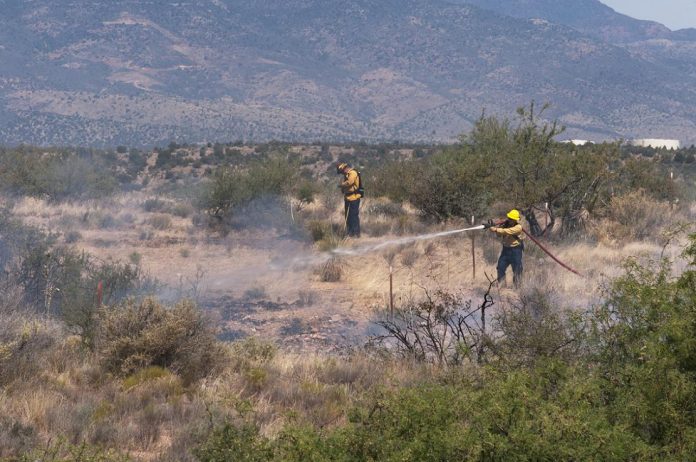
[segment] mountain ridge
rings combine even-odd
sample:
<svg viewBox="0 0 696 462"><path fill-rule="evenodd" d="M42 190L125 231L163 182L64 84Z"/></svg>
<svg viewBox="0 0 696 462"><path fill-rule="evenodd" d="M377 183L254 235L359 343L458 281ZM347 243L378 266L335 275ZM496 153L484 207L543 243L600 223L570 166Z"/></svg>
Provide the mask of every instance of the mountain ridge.
<svg viewBox="0 0 696 462"><path fill-rule="evenodd" d="M611 45L563 25L509 17L471 5L454 5L446 1L397 0L271 0L266 2L216 1L172 4L155 1L68 1L57 4L44 0L28 2L4 0L5 12L0 22L0 141L7 143L112 145L117 144L150 145L171 141L282 140L449 141L470 128L482 110L503 116L532 100L553 102L550 114L569 127L568 136L599 139L637 136L689 138L696 130L694 78L688 71L669 72L683 64L678 60L667 70L649 52Z"/></svg>
<svg viewBox="0 0 696 462"><path fill-rule="evenodd" d="M627 43L655 39L696 40L696 28L690 28L673 31L664 25L656 21L636 19L616 11L612 8L598 0L447 0L454 4L472 5L504 15L523 19L542 18L558 24L566 25L588 35L593 36L612 43Z"/></svg>

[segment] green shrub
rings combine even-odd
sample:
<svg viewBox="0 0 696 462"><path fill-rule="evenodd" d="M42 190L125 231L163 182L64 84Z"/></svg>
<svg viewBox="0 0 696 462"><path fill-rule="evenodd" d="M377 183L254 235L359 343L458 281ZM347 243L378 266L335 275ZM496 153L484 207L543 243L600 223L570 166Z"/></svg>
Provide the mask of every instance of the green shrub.
<svg viewBox="0 0 696 462"><path fill-rule="evenodd" d="M238 427L228 423L214 431L209 437L194 453L200 462L262 462L272 460L273 454L269 441L260 435L257 427L252 424L245 424Z"/></svg>
<svg viewBox="0 0 696 462"><path fill-rule="evenodd" d="M144 368L157 366L169 369L179 374L186 383L193 382L206 376L218 369L225 360L225 353L201 311L190 302L182 302L169 309L150 298L141 302L129 301L119 307L102 310L99 317L99 334L95 341L104 369L120 375L130 375Z"/></svg>
<svg viewBox="0 0 696 462"><path fill-rule="evenodd" d="M133 251L129 256L129 260L132 264L137 265L139 266L142 261L142 254L136 251Z"/></svg>
<svg viewBox="0 0 696 462"><path fill-rule="evenodd" d="M607 412L646 442L660 449L661 456L679 460L696 446L696 403L693 398L696 394L696 263L696 233L685 253L689 266L683 274L676 279L672 278L667 266L641 266L633 262L627 263L626 274L613 283L606 296L607 301L596 311L589 337L591 348L597 354L593 358L603 391L606 395Z"/></svg>
<svg viewBox="0 0 696 462"><path fill-rule="evenodd" d="M668 173L663 166L651 159L627 158L622 164L616 175L616 178L613 184L613 191L617 194L623 194L638 191L642 191L654 199L660 201L673 201L679 197L679 191L676 182L670 181Z"/></svg>
<svg viewBox="0 0 696 462"><path fill-rule="evenodd" d="M277 355L277 348L271 343L263 341L253 337L236 342L231 345L231 356L233 359L233 369L236 371L242 371L250 367L268 363Z"/></svg>
<svg viewBox="0 0 696 462"><path fill-rule="evenodd" d="M228 217L238 209L247 205L255 199L278 196L290 191L294 185L298 174L296 166L289 161L287 157L274 156L265 161L252 163L246 170L237 170L229 168L219 168L214 172L212 180L198 201L199 208L218 218Z"/></svg>
<svg viewBox="0 0 696 462"><path fill-rule="evenodd" d="M170 377L171 373L166 369L159 366L151 366L144 369L142 369L127 377L123 381L122 385L125 391L148 382L163 378Z"/></svg>
<svg viewBox="0 0 696 462"><path fill-rule="evenodd" d="M60 331L55 325L42 323L37 319L21 316L17 313L2 312L0 316L0 386L4 386L17 380L27 383L36 377L45 365L44 357L58 345Z"/></svg>
<svg viewBox="0 0 696 462"><path fill-rule="evenodd" d="M306 204L310 204L314 202L315 196L319 193L320 189L315 180L302 180L295 188L295 198L302 203Z"/></svg>
<svg viewBox="0 0 696 462"><path fill-rule="evenodd" d="M331 233L331 223L323 220L310 220L307 224L307 228L311 236L313 242L317 242L322 240Z"/></svg>
<svg viewBox="0 0 696 462"><path fill-rule="evenodd" d="M78 445L72 445L61 441L59 442L51 442L47 448L25 453L20 458L14 459L9 459L8 462L35 462L39 461L64 462L129 462L134 460L111 449L107 450L85 443Z"/></svg>

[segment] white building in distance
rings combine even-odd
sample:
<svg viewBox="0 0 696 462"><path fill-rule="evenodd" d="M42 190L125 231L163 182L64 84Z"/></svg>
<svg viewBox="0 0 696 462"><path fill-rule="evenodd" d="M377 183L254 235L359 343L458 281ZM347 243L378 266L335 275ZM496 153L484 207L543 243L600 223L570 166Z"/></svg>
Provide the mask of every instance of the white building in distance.
<svg viewBox="0 0 696 462"><path fill-rule="evenodd" d="M649 147L657 149L663 148L666 149L672 149L676 150L681 148L681 144L679 140L667 139L636 139L632 140L627 143L634 146L643 147Z"/></svg>

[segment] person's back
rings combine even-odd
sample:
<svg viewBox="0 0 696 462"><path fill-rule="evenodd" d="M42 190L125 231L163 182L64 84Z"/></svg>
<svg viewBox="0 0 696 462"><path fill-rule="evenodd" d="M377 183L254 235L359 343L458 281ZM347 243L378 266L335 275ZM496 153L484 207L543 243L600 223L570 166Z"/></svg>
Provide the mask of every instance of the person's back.
<svg viewBox="0 0 696 462"><path fill-rule="evenodd" d="M360 237L361 232L360 227L359 213L361 194L360 195L361 186L359 172L346 163L340 163L337 167L337 174L343 174L344 179L339 185L344 195L344 210L347 235L351 237Z"/></svg>

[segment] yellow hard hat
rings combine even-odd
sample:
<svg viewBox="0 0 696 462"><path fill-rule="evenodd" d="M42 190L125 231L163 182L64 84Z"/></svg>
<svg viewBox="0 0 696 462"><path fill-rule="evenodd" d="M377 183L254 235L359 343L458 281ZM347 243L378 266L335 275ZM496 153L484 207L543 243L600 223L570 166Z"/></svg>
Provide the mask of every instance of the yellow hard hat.
<svg viewBox="0 0 696 462"><path fill-rule="evenodd" d="M508 218L515 221L520 221L521 216L519 211L515 209L513 209L507 214L507 218Z"/></svg>
<svg viewBox="0 0 696 462"><path fill-rule="evenodd" d="M342 173L345 168L349 166L347 165L349 164L345 163L342 162L337 165L337 173Z"/></svg>

